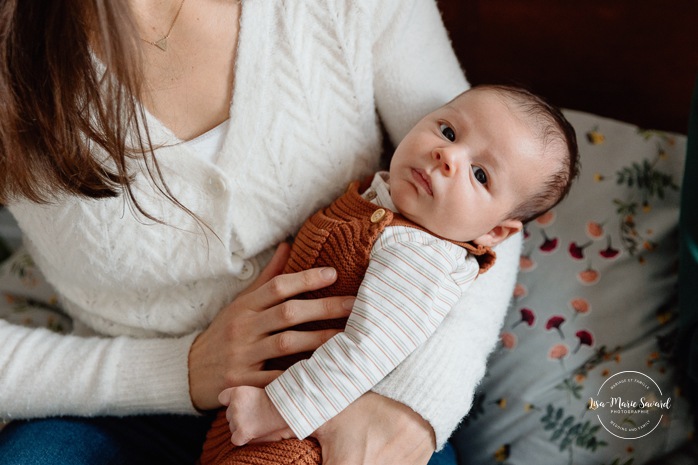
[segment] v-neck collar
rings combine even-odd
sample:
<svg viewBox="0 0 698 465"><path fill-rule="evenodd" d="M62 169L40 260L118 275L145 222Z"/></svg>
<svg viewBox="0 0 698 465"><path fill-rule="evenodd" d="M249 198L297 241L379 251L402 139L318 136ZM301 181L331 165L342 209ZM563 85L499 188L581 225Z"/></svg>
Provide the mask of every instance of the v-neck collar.
<svg viewBox="0 0 698 465"><path fill-rule="evenodd" d="M246 66L240 66L240 59L241 55L246 54L245 45L252 40L245 39L246 31L252 28L245 27L246 6L251 0L240 0L239 27L236 48L236 58L235 62L231 95L231 101L229 105L228 118L229 123L226 131L223 137L223 143L221 148L221 152L226 153L226 147L232 138L230 133L234 130L235 122L238 118L234 115L236 106L232 104L240 99L240 94L244 94L239 90L241 81L249 82L245 76L240 75L245 74ZM152 144L156 147L176 145L186 147L189 141L194 140L213 129L213 127L187 140L180 139L174 132L155 116L151 112L146 106L139 101L138 104L142 108L146 121Z"/></svg>

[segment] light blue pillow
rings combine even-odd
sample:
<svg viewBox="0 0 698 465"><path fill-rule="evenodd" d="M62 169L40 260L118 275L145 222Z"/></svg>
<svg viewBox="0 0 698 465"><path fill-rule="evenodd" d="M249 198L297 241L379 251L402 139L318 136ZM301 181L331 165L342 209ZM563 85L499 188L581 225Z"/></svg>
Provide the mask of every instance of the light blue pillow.
<svg viewBox="0 0 698 465"><path fill-rule="evenodd" d="M686 141L684 136L638 129L628 124L575 111L565 113L577 131L581 155L582 171L568 198L553 211L527 226L516 295L501 332L501 345L492 357L470 414L452 439L462 464L556 465L573 464L640 465L669 451L692 438L692 421L680 389L672 351L676 340L677 227L679 211L679 193ZM626 429L637 428L637 433L622 436L601 410L588 411L589 399L601 400L616 380L629 377L620 372L637 372L632 377L656 382L656 397L671 398L671 405L660 411L652 431L637 421L647 411L625 416Z"/></svg>
<svg viewBox="0 0 698 465"><path fill-rule="evenodd" d="M58 305L58 297L53 288L48 284L30 256L22 246L21 232L15 220L7 210L0 206L0 318L16 324L34 327L44 327L59 332L68 332L72 326L70 318L62 312Z"/></svg>

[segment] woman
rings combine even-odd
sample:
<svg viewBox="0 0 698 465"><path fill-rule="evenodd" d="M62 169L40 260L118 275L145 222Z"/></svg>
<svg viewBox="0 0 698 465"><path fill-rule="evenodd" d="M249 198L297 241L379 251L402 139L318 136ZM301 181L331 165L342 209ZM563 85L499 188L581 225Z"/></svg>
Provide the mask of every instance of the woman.
<svg viewBox="0 0 698 465"><path fill-rule="evenodd" d="M62 336L0 323L0 416L7 418L64 417L13 423L0 436L0 455L11 464L35 456L51 463L132 463L166 457L176 463L193 463L210 418L196 414L219 406L216 396L227 386L241 384L265 385L276 373L259 371L264 360L317 347L333 333L282 331L300 322L346 315L351 297L302 302L292 300L299 293L332 283L333 270L317 270L277 277L289 250L285 245L272 252L316 208L341 192L349 181L375 170L382 145L376 110L394 142L420 117L467 87L433 0L298 1L160 0L42 2L17 0L3 3L0 37L3 55L0 88L4 105L0 115L0 200L7 203L23 231L29 250L75 322L74 335ZM440 448L469 407L474 385L481 376L513 283L515 260L501 261L461 310L454 310L437 337L375 389L317 432L325 463L425 463L435 447ZM458 341L458 326L488 314L480 341ZM490 282L499 282L505 291L476 300Z"/></svg>

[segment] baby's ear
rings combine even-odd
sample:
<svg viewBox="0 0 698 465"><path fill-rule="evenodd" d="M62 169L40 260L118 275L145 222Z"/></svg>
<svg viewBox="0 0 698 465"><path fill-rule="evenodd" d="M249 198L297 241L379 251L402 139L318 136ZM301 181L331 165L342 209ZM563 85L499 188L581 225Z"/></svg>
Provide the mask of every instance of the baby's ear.
<svg viewBox="0 0 698 465"><path fill-rule="evenodd" d="M512 235L515 234L523 229L523 224L520 220L508 219L500 223L487 233L475 239L473 242L478 245L493 247L506 239Z"/></svg>

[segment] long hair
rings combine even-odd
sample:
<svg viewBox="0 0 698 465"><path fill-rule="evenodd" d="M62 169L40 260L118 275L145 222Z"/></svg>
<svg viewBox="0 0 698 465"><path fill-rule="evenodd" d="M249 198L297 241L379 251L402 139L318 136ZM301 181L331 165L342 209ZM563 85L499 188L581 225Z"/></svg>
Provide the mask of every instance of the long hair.
<svg viewBox="0 0 698 465"><path fill-rule="evenodd" d="M58 194L70 194L98 199L122 195L146 217L154 219L141 209L131 190L128 160L144 156L150 176L167 196L179 205L167 190L154 157L147 157L152 151L147 131L138 131L138 120L144 121L144 111L137 101L142 95L142 70L138 35L127 2L108 0L66 0L45 2L41 0L4 0L0 7L0 145L0 203L20 196L39 203L51 202ZM95 147L101 148L108 158L104 161L95 157ZM106 72L95 66L95 56L104 64Z"/></svg>

